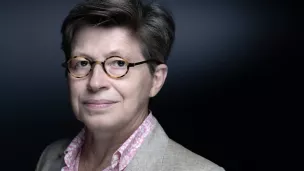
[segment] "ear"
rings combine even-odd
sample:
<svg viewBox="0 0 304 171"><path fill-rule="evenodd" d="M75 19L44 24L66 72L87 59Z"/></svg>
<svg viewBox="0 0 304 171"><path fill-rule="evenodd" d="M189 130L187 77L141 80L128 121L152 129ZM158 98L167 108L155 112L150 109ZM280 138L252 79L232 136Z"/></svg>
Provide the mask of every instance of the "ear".
<svg viewBox="0 0 304 171"><path fill-rule="evenodd" d="M161 89L164 84L165 81L167 76L168 70L168 69L167 65L163 64L159 64L161 65L156 66L155 71L152 76L152 86L150 91L150 95L148 96L152 97L156 96Z"/></svg>

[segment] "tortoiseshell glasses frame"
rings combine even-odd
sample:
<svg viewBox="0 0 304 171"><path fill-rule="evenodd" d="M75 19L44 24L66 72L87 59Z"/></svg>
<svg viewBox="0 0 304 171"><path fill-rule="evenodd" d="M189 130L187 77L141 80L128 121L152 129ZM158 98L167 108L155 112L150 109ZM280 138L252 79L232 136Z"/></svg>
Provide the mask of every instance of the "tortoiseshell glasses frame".
<svg viewBox="0 0 304 171"><path fill-rule="evenodd" d="M130 67L134 67L145 63L152 63L161 64L163 63L155 59L151 59L134 63L131 63L127 61L127 59L117 56L112 56L107 58L102 62L103 61L99 61L91 60L91 59L84 56L75 56L62 63L62 66L67 69L68 73L72 76L76 78L83 78L87 76L91 73L93 69L96 64L100 64L102 67L104 71L110 78L114 78L116 79L120 78L124 76L128 73Z"/></svg>

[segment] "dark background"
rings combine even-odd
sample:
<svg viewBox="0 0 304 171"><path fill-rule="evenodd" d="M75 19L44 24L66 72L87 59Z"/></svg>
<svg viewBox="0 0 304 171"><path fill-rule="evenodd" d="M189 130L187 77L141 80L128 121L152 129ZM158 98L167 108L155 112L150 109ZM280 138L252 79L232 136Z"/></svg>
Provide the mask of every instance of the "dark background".
<svg viewBox="0 0 304 171"><path fill-rule="evenodd" d="M160 1L172 9L177 24L176 41L169 62L169 72L168 79L162 91L154 100L152 110L170 137L191 150L213 161L228 170L247 171L281 168L287 160L296 163L298 151L296 137L301 137L301 121L298 116L302 113L303 100L301 83L303 78L301 71L303 67L299 59L303 57L303 34L300 4L292 1L263 1L177 0ZM70 109L63 69L59 66L65 58L60 50L60 24L71 8L79 1L68 0L62 1L37 0L19 1L1 1L0 12L1 81L0 85L1 127L1 170L34 170L37 161L44 147L57 139L75 135L79 130L81 125L76 121Z"/></svg>

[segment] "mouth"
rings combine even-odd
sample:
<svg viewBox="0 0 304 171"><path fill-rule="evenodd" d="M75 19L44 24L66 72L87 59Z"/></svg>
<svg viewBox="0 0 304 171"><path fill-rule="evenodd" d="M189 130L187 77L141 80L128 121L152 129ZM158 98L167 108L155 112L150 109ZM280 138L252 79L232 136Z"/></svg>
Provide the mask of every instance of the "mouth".
<svg viewBox="0 0 304 171"><path fill-rule="evenodd" d="M118 103L117 101L107 100L86 100L88 101L84 101L83 103L86 108L93 110L99 110L106 109L112 106L117 103Z"/></svg>

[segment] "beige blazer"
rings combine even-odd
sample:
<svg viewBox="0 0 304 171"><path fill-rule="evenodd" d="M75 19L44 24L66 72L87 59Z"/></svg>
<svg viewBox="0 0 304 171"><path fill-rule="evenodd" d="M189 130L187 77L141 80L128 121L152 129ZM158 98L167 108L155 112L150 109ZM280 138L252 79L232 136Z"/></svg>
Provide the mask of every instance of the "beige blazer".
<svg viewBox="0 0 304 171"><path fill-rule="evenodd" d="M145 139L143 143L138 150L136 154L132 160L126 168L125 171L224 171L224 169L209 160L202 157L190 151L179 144L175 142L168 137L159 123L157 123L155 128ZM64 164L63 153L69 144L71 140L60 140L53 143L46 147L39 159L36 169L36 171L60 171Z"/></svg>

